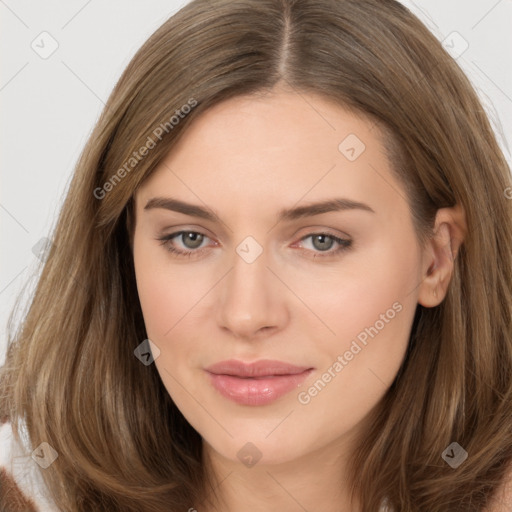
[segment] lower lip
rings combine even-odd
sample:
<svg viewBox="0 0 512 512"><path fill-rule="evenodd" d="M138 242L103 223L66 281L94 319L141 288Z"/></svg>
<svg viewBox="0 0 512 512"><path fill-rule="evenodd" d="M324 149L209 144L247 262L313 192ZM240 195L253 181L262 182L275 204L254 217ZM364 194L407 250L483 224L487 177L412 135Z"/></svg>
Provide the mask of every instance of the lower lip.
<svg viewBox="0 0 512 512"><path fill-rule="evenodd" d="M221 375L208 372L213 386L225 397L239 404L256 406L269 404L299 386L314 369L309 369L299 374L263 377L259 378L244 378L227 375Z"/></svg>

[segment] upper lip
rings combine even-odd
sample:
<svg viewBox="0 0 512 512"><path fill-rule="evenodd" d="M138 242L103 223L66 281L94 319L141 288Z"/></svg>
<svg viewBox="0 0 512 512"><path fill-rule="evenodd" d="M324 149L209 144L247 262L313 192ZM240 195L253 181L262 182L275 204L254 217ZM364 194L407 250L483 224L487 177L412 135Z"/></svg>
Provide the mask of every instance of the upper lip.
<svg viewBox="0 0 512 512"><path fill-rule="evenodd" d="M258 377L282 375L292 375L299 374L307 370L311 369L311 367L302 366L298 366L280 361L274 360L260 360L255 362L247 363L237 360L226 360L214 364L206 368L206 371L215 374L219 374L243 377Z"/></svg>

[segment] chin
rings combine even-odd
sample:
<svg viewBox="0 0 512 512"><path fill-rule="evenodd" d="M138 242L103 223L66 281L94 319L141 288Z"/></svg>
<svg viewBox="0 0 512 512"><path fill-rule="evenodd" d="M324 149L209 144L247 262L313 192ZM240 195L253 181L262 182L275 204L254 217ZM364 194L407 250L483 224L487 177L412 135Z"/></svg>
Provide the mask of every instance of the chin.
<svg viewBox="0 0 512 512"><path fill-rule="evenodd" d="M281 436L276 433L272 433L269 437L266 428L265 431L260 430L258 431L245 430L243 435L234 436L234 438L209 440L203 438L210 448L224 458L232 462L251 468L257 465L276 465L290 462L304 454L307 447L307 443L305 439L296 439L283 432Z"/></svg>

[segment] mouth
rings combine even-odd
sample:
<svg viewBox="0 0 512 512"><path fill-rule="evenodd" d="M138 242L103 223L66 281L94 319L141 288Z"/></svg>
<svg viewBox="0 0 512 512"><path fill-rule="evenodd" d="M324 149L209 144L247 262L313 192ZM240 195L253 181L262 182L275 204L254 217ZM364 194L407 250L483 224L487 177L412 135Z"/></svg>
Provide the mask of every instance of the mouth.
<svg viewBox="0 0 512 512"><path fill-rule="evenodd" d="M311 374L314 368L310 367L293 365L279 361L263 360L252 363L246 363L236 360L230 360L221 362L206 368L212 386L224 397L241 405L261 406L271 403L301 385L304 380Z"/></svg>

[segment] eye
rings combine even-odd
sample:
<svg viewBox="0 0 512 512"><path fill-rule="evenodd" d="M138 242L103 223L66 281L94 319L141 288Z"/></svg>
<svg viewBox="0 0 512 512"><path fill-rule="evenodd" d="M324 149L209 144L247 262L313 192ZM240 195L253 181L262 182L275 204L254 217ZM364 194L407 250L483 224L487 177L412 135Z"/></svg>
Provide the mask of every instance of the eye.
<svg viewBox="0 0 512 512"><path fill-rule="evenodd" d="M339 238L331 233L314 233L307 235L300 240L303 241L311 238L311 245L313 248L313 252L317 254L313 254L312 258L320 257L324 257L336 255L348 249L352 244L352 240ZM333 250L329 250L333 247L337 247ZM318 254L319 253L326 253L324 254Z"/></svg>
<svg viewBox="0 0 512 512"><path fill-rule="evenodd" d="M201 233L193 231L180 231L158 238L158 239L167 251L182 256L186 256L190 257L203 252L204 247L200 247L204 240L210 238ZM185 249L178 248L173 244L174 239L180 240L185 248Z"/></svg>
<svg viewBox="0 0 512 512"><path fill-rule="evenodd" d="M167 251L174 254L179 257L182 256L191 258L199 255L205 251L208 247L201 244L210 238L203 233L192 231L187 231L183 230L157 238ZM329 233L321 232L319 233L312 233L301 238L301 242L308 239L312 240L312 248L305 251L313 254L312 258L332 256L347 250L352 244L352 240L343 239ZM175 239L181 242L182 248L176 246ZM337 247L333 250L329 250L335 247Z"/></svg>

